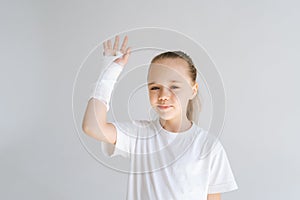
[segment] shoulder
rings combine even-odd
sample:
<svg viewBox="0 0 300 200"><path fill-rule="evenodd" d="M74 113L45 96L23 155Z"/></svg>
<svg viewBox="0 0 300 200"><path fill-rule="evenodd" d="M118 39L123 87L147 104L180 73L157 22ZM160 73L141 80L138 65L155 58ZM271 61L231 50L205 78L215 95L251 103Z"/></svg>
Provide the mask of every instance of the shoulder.
<svg viewBox="0 0 300 200"><path fill-rule="evenodd" d="M197 127L196 131L197 135L197 146L198 144L201 148L200 152L202 153L200 154L202 159L209 157L211 157L218 153L223 147L219 138L219 136L217 136L202 128L198 126L195 127Z"/></svg>

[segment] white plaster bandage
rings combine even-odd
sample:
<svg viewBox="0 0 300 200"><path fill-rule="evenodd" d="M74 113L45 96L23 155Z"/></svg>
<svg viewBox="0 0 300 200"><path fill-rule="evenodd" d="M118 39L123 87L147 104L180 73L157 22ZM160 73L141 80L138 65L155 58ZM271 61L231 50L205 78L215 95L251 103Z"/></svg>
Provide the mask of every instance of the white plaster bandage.
<svg viewBox="0 0 300 200"><path fill-rule="evenodd" d="M108 111L110 107L109 105L112 91L117 80L124 67L118 63L112 62L116 59L123 56L123 54L119 51L117 51L117 55L115 56L103 56L101 62L101 64L104 69L100 76L95 84L93 84L92 89L90 96L90 98L95 98L103 102L105 105Z"/></svg>

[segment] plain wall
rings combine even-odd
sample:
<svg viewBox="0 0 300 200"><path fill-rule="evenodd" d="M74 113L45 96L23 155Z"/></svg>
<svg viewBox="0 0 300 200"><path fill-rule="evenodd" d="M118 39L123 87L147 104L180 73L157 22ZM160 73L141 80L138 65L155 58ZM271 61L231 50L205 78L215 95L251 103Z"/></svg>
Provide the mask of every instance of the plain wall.
<svg viewBox="0 0 300 200"><path fill-rule="evenodd" d="M81 64L92 49L103 40L117 33L139 27L157 27L173 29L188 35L204 47L216 64L223 79L226 92L226 120L221 139L229 158L239 189L222 195L224 200L235 199L251 200L256 199L269 199L278 200L295 198L300 184L300 163L298 153L300 108L299 80L300 64L297 54L300 50L299 2L290 0L286 1L217 1L88 1L2 1L0 11L1 30L0 34L1 63L0 84L1 92L0 187L0 199L124 199L126 192L126 175L103 165L89 153L77 135L81 135L94 151L100 150L99 144L84 136L73 119L72 104L73 84ZM83 101L81 111L87 106Z"/></svg>

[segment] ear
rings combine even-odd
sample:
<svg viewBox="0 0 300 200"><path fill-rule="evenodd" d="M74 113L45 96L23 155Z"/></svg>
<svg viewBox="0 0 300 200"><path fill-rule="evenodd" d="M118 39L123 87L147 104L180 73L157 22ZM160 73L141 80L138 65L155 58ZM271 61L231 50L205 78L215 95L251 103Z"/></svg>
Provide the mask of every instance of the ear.
<svg viewBox="0 0 300 200"><path fill-rule="evenodd" d="M190 99L190 100L194 98L197 94L199 85L198 85L197 81L194 85L193 87L192 85L192 91L193 93L191 98Z"/></svg>

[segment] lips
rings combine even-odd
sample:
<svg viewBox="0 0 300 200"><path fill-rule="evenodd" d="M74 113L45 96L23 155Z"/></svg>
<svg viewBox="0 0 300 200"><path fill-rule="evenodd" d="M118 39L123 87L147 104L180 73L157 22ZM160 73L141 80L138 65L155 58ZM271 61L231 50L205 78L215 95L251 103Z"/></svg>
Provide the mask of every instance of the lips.
<svg viewBox="0 0 300 200"><path fill-rule="evenodd" d="M173 106L169 105L158 105L158 108L163 109L167 109Z"/></svg>

